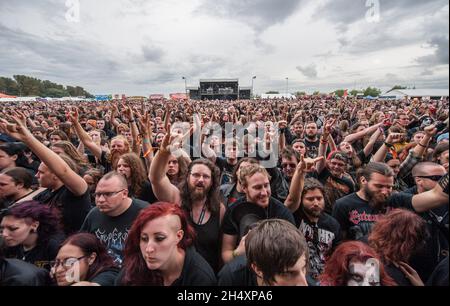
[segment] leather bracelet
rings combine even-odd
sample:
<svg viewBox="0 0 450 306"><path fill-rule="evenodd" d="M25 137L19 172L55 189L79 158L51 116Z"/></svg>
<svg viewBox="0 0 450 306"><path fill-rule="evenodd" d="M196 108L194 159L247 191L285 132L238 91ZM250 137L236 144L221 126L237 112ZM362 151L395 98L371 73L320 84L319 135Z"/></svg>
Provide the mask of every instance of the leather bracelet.
<svg viewBox="0 0 450 306"><path fill-rule="evenodd" d="M419 141L418 145L424 148L428 147L425 145L422 145Z"/></svg>

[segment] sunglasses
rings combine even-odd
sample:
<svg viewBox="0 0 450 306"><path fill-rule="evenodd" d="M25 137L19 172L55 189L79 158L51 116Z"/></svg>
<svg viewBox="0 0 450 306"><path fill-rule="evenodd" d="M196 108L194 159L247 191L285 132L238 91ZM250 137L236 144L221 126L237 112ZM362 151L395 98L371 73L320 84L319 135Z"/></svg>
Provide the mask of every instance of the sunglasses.
<svg viewBox="0 0 450 306"><path fill-rule="evenodd" d="M431 176L418 176L416 177L422 178L426 178L436 182L440 181L442 179L443 175L433 175Z"/></svg>

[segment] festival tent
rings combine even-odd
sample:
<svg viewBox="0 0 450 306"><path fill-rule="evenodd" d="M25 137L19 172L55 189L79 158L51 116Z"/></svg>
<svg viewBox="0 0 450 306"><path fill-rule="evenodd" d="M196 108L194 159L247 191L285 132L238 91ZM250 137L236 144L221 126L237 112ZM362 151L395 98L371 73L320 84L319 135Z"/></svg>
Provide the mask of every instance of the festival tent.
<svg viewBox="0 0 450 306"><path fill-rule="evenodd" d="M0 94L0 98L16 98L16 96L12 96L1 93Z"/></svg>
<svg viewBox="0 0 450 306"><path fill-rule="evenodd" d="M449 89L401 89L397 90L392 90L385 93L380 97L385 98L391 98L400 99L408 97L411 98L434 98L449 97Z"/></svg>
<svg viewBox="0 0 450 306"><path fill-rule="evenodd" d="M369 95L365 97L364 98L364 99L371 100L378 99L375 97L373 97Z"/></svg>

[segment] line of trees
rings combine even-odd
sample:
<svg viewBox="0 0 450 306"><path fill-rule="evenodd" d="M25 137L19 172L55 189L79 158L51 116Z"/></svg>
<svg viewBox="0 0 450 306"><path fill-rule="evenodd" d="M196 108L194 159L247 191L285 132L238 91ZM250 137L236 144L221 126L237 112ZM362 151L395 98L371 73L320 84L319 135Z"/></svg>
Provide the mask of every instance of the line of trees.
<svg viewBox="0 0 450 306"><path fill-rule="evenodd" d="M34 96L58 98L70 96L77 97L82 97L93 98L93 96L82 87L78 86L66 86L54 83L48 80L43 81L39 79L23 75L14 75L13 79L5 77L0 77L0 92L8 95L19 96Z"/></svg>

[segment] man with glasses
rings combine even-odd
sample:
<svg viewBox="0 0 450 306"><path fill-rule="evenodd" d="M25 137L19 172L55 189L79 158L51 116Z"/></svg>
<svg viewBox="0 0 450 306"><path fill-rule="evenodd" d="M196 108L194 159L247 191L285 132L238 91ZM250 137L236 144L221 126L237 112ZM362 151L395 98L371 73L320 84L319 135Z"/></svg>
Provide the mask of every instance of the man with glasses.
<svg viewBox="0 0 450 306"><path fill-rule="evenodd" d="M128 187L126 179L120 174L116 172L110 172L102 177L98 183L94 195L95 197L96 207L90 211L83 224L80 231L95 234L99 240L105 244L116 263L120 266L123 258L123 251L128 233L134 220L142 209L148 206L148 203L137 199L133 199L128 196Z"/></svg>
<svg viewBox="0 0 450 306"><path fill-rule="evenodd" d="M173 138L170 134L167 134L162 141L160 149L154 158L151 164L149 174L149 178L156 197L159 201L179 204L188 213L190 221L196 232L195 246L197 250L216 272L219 268L220 228L225 211L225 206L221 202L219 194L220 182L219 183L220 171L210 160L201 158L196 160L189 165L186 175L179 187L172 184L166 174L166 168L171 155L170 149Z"/></svg>
<svg viewBox="0 0 450 306"><path fill-rule="evenodd" d="M422 251L411 258L411 265L419 274L423 280L427 280L436 266L448 255L449 248L448 233L449 226L448 205L444 205L419 214L426 222L430 236L426 241L426 244ZM437 163L429 162L421 162L414 166L412 170L412 175L416 185L405 192L410 194L421 194L435 188L439 181L446 173L445 168Z"/></svg>

